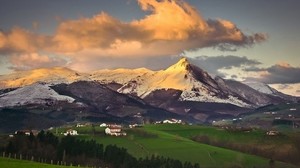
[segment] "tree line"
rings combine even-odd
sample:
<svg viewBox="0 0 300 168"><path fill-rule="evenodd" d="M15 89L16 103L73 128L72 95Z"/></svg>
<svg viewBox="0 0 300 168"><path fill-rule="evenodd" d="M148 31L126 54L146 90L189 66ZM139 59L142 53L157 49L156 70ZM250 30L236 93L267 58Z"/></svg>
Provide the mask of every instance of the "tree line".
<svg viewBox="0 0 300 168"><path fill-rule="evenodd" d="M6 145L0 149L2 153L11 156L20 156L20 159L24 159L36 161L41 161L52 164L71 165L77 165L95 167L125 168L155 168L159 167L164 168L200 168L199 164L193 164L189 162L182 163L180 160L172 159L160 156L151 155L151 157L141 158L138 159L129 154L125 148L121 148L114 145L109 145L105 146L102 144L97 143L93 140L81 140L71 136L67 136L60 139L50 132L41 131L36 137L32 133L28 136L22 133L17 133L14 137L9 139Z"/></svg>

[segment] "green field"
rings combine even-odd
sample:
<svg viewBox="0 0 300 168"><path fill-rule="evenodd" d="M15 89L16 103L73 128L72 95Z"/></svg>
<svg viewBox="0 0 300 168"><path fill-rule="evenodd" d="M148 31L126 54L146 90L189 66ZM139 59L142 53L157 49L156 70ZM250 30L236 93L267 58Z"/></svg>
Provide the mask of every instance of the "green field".
<svg viewBox="0 0 300 168"><path fill-rule="evenodd" d="M245 167L268 167L270 159L268 159L231 150L212 146L196 142L190 139L193 135L204 134L214 138L218 138L224 141L237 141L245 143L250 143L254 141L261 140L265 133L261 131L256 131L248 133L232 133L212 127L162 124L164 125L147 125L142 128L130 129L124 129L129 134L125 137L114 137L103 135L104 129L96 126L94 135L92 135L92 127L76 128L80 134L77 138L84 139L93 139L105 145L112 144L116 144L117 146L126 148L132 155L138 158L141 157L151 157L152 154L181 160L182 161L189 161L193 163L199 163L201 167L230 167L234 166ZM291 165L276 161L275 163L276 167L293 167ZM271 143L284 143L284 139L278 139Z"/></svg>
<svg viewBox="0 0 300 168"><path fill-rule="evenodd" d="M65 168L68 166L61 166L46 164L34 162L23 160L10 159L6 158L0 157L0 167L3 168Z"/></svg>

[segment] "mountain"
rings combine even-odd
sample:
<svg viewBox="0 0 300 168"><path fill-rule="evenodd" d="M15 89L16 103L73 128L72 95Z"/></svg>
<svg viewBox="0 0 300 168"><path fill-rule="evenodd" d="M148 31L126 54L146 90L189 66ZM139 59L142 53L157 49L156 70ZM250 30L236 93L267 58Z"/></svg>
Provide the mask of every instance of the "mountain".
<svg viewBox="0 0 300 168"><path fill-rule="evenodd" d="M186 121L192 121L187 117L178 115L163 109L151 106L141 99L120 93L116 92L97 82L91 81L79 81L69 84L63 84L65 83L51 85L44 83L37 83L29 85L4 93L0 95L0 119L1 123L0 132L10 132L19 129L43 129L72 122L106 122L129 123L142 123L144 122L162 120L168 118L184 119Z"/></svg>
<svg viewBox="0 0 300 168"><path fill-rule="evenodd" d="M255 89L243 83L237 81L231 80L226 80L219 77L216 77L215 79L223 90L235 95L236 95L242 99L250 104L254 105L257 107L264 106L266 105L276 103L274 104L280 103L284 101L282 98L271 95L265 93Z"/></svg>
<svg viewBox="0 0 300 168"><path fill-rule="evenodd" d="M236 81L230 80L226 80L220 77L213 78L204 70L190 63L187 59L183 57L175 64L163 70L155 71L143 68L133 69L99 70L89 74L76 72L67 68L60 68L40 69L15 73L8 75L0 76L0 107L24 107L31 112L32 110L52 118L67 121L73 121L78 120L78 116L97 121L110 119L121 121L135 121L134 116L140 115L144 118L159 119L166 117L175 117L192 118L202 122L210 121L219 118L221 119L234 116L248 112L255 108L271 104L275 104L297 100L294 97L283 94L263 84L246 84ZM39 109L51 109L45 111Z"/></svg>
<svg viewBox="0 0 300 168"><path fill-rule="evenodd" d="M282 99L286 101L296 102L300 100L299 99L298 97L291 96L280 92L275 89L264 83L258 82L245 82L245 84L258 91L262 93L264 93L270 96L274 97L278 99Z"/></svg>
<svg viewBox="0 0 300 168"><path fill-rule="evenodd" d="M119 92L129 94L135 95L142 98L146 97L151 93L158 90L167 90L172 89L181 91L179 98L180 101L188 101L207 102L224 103L228 103L244 107L249 107L250 105L246 103L234 96L223 92L215 80L206 72L198 67L194 65L190 64L186 58L182 58L175 64L164 70L153 72L147 72L140 75L126 83L122 87L118 89Z"/></svg>

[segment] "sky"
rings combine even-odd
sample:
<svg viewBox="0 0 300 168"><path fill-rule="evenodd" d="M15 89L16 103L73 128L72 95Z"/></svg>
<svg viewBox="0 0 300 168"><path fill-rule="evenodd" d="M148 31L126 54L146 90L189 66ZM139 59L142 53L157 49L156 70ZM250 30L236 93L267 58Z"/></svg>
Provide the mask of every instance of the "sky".
<svg viewBox="0 0 300 168"><path fill-rule="evenodd" d="M144 67L154 70L163 69L178 61L180 57L185 56L194 64L199 66L214 76L218 75L227 79L233 79L241 81L257 81L266 83L279 90L289 94L300 96L300 24L299 20L300 14L300 0L294 0L229 0L225 1L217 0L91 0L56 0L52 1L42 0L28 0L24 1L12 0L0 0L0 74L7 74L19 71L60 66L67 67L80 72L86 72L108 68L137 68Z"/></svg>

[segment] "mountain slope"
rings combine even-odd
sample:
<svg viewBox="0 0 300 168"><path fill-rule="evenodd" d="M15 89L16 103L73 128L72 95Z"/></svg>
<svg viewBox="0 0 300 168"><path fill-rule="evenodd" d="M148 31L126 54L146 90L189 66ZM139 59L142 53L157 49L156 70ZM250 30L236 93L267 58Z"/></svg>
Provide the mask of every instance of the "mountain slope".
<svg viewBox="0 0 300 168"><path fill-rule="evenodd" d="M0 95L0 107L16 106L20 106L30 104L48 104L57 101L63 101L71 103L75 100L71 97L60 95L57 93L46 84L40 83L36 83L31 85L20 88L17 89L10 92L6 93Z"/></svg>
<svg viewBox="0 0 300 168"><path fill-rule="evenodd" d="M97 82L85 81L79 81L68 85L66 84L61 84L51 87L60 94L65 95L72 97L90 107L91 109L90 111L94 113L102 113L107 114L118 117L132 117L136 115L141 115L145 117L150 116L154 118L160 119L166 117L174 117L178 118L179 116L164 110L150 106L140 99L128 96L114 91L109 89L103 85Z"/></svg>
<svg viewBox="0 0 300 168"><path fill-rule="evenodd" d="M275 94L279 91L277 91L266 84L258 82L247 82L243 83L254 89L262 93L269 94Z"/></svg>
<svg viewBox="0 0 300 168"><path fill-rule="evenodd" d="M217 77L215 78L218 83L221 88L222 86L222 90L225 90L230 93L238 96L243 100L258 107L261 106L263 106L274 103L282 102L283 100L280 101L280 98L275 98L269 95L258 91L254 89L247 85L237 81L231 80L226 80L219 77Z"/></svg>
<svg viewBox="0 0 300 168"><path fill-rule="evenodd" d="M287 101L295 102L299 101L299 98L282 93L273 88L268 85L264 83L256 82L245 82L245 84L258 91L262 93L264 93L273 97Z"/></svg>

